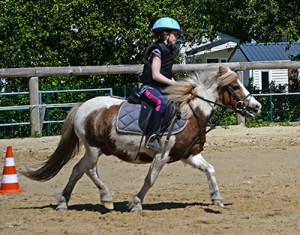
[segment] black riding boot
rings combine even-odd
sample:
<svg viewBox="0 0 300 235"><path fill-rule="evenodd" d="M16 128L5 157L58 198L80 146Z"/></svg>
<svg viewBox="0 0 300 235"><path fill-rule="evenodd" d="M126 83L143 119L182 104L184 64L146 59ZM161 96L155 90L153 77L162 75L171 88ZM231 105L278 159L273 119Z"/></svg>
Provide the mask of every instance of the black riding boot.
<svg viewBox="0 0 300 235"><path fill-rule="evenodd" d="M151 115L147 130L147 137L148 141L147 142L146 147L154 151L159 151L161 148L159 141L160 141L160 137L159 137L162 119L163 118L163 114L155 110L153 110Z"/></svg>

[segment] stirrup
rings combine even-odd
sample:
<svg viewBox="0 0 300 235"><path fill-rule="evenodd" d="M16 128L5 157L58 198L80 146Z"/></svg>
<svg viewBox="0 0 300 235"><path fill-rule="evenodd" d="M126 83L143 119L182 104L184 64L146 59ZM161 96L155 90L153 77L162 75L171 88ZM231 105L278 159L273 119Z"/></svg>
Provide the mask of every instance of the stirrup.
<svg viewBox="0 0 300 235"><path fill-rule="evenodd" d="M146 148L150 149L154 151L159 151L161 149L160 142L159 144L160 139L158 135L156 134L154 134L150 136L146 144Z"/></svg>

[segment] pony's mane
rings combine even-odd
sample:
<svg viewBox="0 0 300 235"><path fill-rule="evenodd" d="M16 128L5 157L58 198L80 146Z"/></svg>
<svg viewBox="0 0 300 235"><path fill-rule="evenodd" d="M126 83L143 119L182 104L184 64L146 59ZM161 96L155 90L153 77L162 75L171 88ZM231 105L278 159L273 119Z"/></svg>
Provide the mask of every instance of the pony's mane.
<svg viewBox="0 0 300 235"><path fill-rule="evenodd" d="M200 99L195 99L194 93L198 95L203 96L200 91L208 90L217 89L217 87L222 87L227 85L231 83L237 79L237 74L225 66L221 65L217 70L211 71L212 70L203 72L201 71L196 71L188 75L186 79L179 81L175 84L167 87L164 91L166 94L166 98L171 102L178 102L180 105L180 110L182 117L187 118L187 119L193 115L193 113L189 106L189 103L193 108L199 105ZM194 94L191 93L192 90Z"/></svg>

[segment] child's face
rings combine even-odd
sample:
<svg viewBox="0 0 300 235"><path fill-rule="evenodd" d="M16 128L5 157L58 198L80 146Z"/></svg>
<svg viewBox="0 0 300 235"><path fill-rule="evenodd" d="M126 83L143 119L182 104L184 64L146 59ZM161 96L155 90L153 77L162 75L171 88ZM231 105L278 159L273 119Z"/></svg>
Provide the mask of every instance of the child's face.
<svg viewBox="0 0 300 235"><path fill-rule="evenodd" d="M174 30L169 34L169 39L168 40L170 44L174 46L177 40L177 38L179 35L178 31Z"/></svg>

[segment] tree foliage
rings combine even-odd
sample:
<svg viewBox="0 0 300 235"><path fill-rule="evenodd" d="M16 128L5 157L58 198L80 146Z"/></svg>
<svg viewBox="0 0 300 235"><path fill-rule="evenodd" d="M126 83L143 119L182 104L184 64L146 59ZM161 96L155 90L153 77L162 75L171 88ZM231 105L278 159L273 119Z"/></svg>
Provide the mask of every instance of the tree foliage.
<svg viewBox="0 0 300 235"><path fill-rule="evenodd" d="M147 0L143 1L133 0L116 0L112 1L78 0L71 1L63 0L42 1L22 0L5 0L0 2L0 28L1 32L0 45L0 67L62 66L118 64L130 64L141 63L145 49L152 39L151 27L158 18L164 16L170 16L178 19L183 29L183 37L188 41L199 43L203 35L214 37L218 31L237 37L243 41L249 41L253 39L257 41L275 41L283 37L293 40L297 40L299 36L299 5L297 1L269 0L249 0L245 1L233 0L169 0L161 1Z"/></svg>
<svg viewBox="0 0 300 235"><path fill-rule="evenodd" d="M162 15L169 15L177 18L177 10L187 13L182 1L178 1L178 5L169 0L164 1L160 4L154 1L147 1L141 2L136 0L132 1L121 0L107 1L81 0L71 1L62 0L46 1L39 1L11 0L1 2L0 18L1 40L0 38L1 52L1 67L59 66L122 64L141 63L142 55L152 35L149 29L155 20Z"/></svg>

